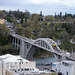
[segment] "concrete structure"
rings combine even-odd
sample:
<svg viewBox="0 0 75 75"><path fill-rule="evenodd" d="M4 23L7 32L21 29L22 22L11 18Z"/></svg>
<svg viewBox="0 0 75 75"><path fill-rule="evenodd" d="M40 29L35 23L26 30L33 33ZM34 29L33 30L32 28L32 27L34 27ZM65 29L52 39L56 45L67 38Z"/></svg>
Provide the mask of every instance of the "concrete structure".
<svg viewBox="0 0 75 75"><path fill-rule="evenodd" d="M65 52L61 51L61 50L58 46L56 42L51 39L47 38L40 38L35 40L24 37L16 34L12 34L11 32L10 37L11 35L10 41L12 42L13 46L14 46L18 49L20 49L20 56L23 58L25 58L29 60L31 59L33 55L35 50L36 50L36 47L38 47L51 52L54 53L55 58L56 56L57 61L62 61L62 60L67 58L73 60L75 60L73 57L69 56L68 57L66 53L68 52L63 53Z"/></svg>
<svg viewBox="0 0 75 75"><path fill-rule="evenodd" d="M61 62L56 62L52 64L52 70L54 70L56 72L61 72L62 74L63 75L75 75L75 62L73 61L65 61Z"/></svg>
<svg viewBox="0 0 75 75"><path fill-rule="evenodd" d="M17 69L26 68L35 69L36 67L36 62L30 61L27 60L20 57L21 56L16 56L8 54L1 56L0 57L0 75L5 75L6 71L6 70L13 69Z"/></svg>
<svg viewBox="0 0 75 75"><path fill-rule="evenodd" d="M4 24L5 23L5 19L0 19L0 24Z"/></svg>

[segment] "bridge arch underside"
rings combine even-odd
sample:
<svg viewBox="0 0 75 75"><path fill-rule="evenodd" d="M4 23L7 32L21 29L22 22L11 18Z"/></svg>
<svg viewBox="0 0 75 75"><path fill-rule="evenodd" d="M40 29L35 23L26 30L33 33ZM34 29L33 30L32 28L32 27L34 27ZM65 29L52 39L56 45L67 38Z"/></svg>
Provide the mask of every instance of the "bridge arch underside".
<svg viewBox="0 0 75 75"><path fill-rule="evenodd" d="M38 48L39 48L46 51L51 52L47 50L39 47L37 47L33 45L32 46L28 53L27 54L26 59L31 60L36 50L38 50Z"/></svg>
<svg viewBox="0 0 75 75"><path fill-rule="evenodd" d="M35 50L36 50L41 47L37 47L33 45L27 54L26 59L31 60L34 54ZM41 48L43 50L53 53L53 55L56 59L58 61L62 61L62 56L56 54L48 50Z"/></svg>
<svg viewBox="0 0 75 75"><path fill-rule="evenodd" d="M54 54L54 55L56 58L56 60L61 59L61 56L56 54L53 52L58 51L60 51L60 49L57 45L53 40L49 39L45 38L47 39L43 38L39 38L41 39L37 39L34 43L34 46L33 44L27 54L26 59L30 60L34 54L34 52L36 49L36 47L40 48L47 51L54 53Z"/></svg>

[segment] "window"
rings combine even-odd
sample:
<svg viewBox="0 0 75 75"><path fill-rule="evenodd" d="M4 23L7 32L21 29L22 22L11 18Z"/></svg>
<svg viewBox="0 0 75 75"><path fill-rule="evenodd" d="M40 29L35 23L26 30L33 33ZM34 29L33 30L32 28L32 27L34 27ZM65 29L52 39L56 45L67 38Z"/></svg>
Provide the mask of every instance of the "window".
<svg viewBox="0 0 75 75"><path fill-rule="evenodd" d="M58 70L56 69L55 69L56 71Z"/></svg>

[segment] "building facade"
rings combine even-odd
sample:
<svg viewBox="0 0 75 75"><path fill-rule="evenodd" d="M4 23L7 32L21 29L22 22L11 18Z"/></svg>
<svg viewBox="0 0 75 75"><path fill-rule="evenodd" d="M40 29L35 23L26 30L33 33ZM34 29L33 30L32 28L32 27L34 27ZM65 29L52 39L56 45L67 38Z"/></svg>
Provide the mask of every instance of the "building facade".
<svg viewBox="0 0 75 75"><path fill-rule="evenodd" d="M50 72L44 71L40 71L37 69L38 70L34 69L35 70L25 70L27 71L23 70L25 71L21 70L17 71L19 70L10 70L6 71L6 75L58 75L58 74Z"/></svg>
<svg viewBox="0 0 75 75"><path fill-rule="evenodd" d="M59 72L63 74L61 75L75 75L75 62L73 61L64 61L62 62L57 62L52 64L52 70L54 70L54 71L59 73Z"/></svg>
<svg viewBox="0 0 75 75"><path fill-rule="evenodd" d="M5 23L5 19L0 19L0 24L4 24Z"/></svg>
<svg viewBox="0 0 75 75"><path fill-rule="evenodd" d="M8 54L1 56L0 57L0 75L6 75L6 70L13 69L18 69L25 68L29 68L33 69L36 68L36 62L32 61L29 61L20 57L21 56L16 56Z"/></svg>

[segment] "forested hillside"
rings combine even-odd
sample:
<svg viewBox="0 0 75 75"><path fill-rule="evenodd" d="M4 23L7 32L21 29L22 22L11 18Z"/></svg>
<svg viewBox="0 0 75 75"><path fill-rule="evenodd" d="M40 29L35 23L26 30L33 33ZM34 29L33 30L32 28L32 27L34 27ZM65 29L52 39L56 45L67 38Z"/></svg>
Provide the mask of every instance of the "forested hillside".
<svg viewBox="0 0 75 75"><path fill-rule="evenodd" d="M35 39L40 38L50 38L54 40L54 41L56 40L60 40L61 43L60 48L66 50L70 52L72 52L72 50L75 50L75 44L70 43L70 41L72 38L74 42L75 40L75 14L73 14L65 13L63 16L61 11L59 14L55 14L54 16L49 14L50 15L44 16L42 13L38 14L35 13L31 14L28 10L24 12L18 10L16 11L10 11L12 10L8 11L3 10L1 11L0 12L0 18L3 18L9 22L13 24L14 28L14 30L17 34L28 37L29 38ZM9 44L9 40L8 37L9 39L8 33L10 29L6 29L8 28L4 26L7 24L3 25L0 25L0 36L1 34L0 39L0 54L9 53L14 53L10 51L12 51L12 49L15 49ZM48 53L50 52L46 52L40 49L38 49L35 53L35 57L37 53L37 55L39 55L43 54L42 53L47 55L47 53L50 54Z"/></svg>

